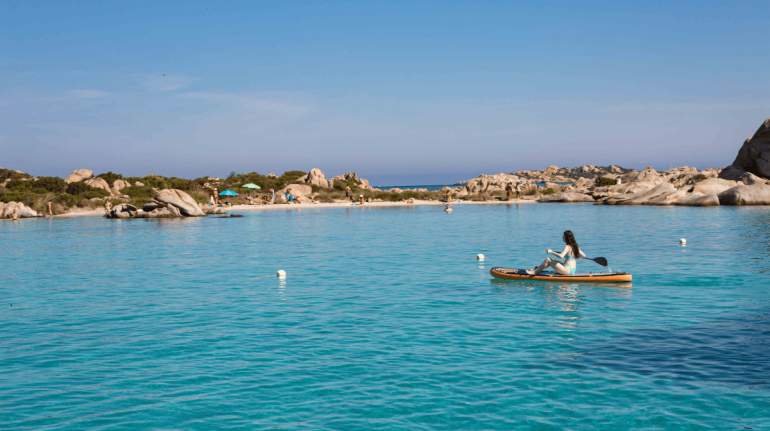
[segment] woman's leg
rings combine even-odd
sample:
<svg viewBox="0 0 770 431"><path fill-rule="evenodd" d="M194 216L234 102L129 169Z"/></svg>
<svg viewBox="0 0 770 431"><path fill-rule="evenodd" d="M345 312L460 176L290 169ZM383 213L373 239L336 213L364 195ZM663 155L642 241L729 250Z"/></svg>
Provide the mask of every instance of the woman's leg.
<svg viewBox="0 0 770 431"><path fill-rule="evenodd" d="M561 275L570 275L570 270L563 263L557 260L550 258L546 258L542 264L538 267L533 270L527 270L526 272L530 275L535 275L543 271L545 268L550 267L554 269L554 271Z"/></svg>

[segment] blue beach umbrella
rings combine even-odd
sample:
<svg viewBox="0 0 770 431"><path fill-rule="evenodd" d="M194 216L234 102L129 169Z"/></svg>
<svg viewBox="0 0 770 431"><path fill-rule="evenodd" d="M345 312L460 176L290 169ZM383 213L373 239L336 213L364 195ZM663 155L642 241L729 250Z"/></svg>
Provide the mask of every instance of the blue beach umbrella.
<svg viewBox="0 0 770 431"><path fill-rule="evenodd" d="M230 190L226 190L219 193L220 196L228 196L228 204L229 202L229 196L238 196L238 193L235 192Z"/></svg>

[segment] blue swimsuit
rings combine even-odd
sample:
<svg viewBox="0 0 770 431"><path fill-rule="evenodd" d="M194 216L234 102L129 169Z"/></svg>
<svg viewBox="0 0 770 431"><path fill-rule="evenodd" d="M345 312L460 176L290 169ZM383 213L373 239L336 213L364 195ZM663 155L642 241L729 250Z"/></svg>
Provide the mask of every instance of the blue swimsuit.
<svg viewBox="0 0 770 431"><path fill-rule="evenodd" d="M568 269L569 267L570 275L574 275L576 271L576 261L572 266L565 264L565 265ZM570 255L565 255L565 262L570 259L574 259L574 257Z"/></svg>

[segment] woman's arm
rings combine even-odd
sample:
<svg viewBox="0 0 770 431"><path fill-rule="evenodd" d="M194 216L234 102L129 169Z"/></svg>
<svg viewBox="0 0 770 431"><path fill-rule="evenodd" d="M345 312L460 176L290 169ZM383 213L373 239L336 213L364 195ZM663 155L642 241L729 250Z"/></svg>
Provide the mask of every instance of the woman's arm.
<svg viewBox="0 0 770 431"><path fill-rule="evenodd" d="M558 253L550 249L547 250L547 252L554 255L561 259L563 259L566 255L570 247L565 245L565 247L561 253Z"/></svg>

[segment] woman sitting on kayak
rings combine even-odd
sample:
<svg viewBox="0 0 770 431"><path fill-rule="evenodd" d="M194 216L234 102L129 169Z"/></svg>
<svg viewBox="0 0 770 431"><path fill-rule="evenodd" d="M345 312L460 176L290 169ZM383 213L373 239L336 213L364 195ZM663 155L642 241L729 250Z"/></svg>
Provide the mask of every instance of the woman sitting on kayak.
<svg viewBox="0 0 770 431"><path fill-rule="evenodd" d="M527 274L531 275L535 275L539 273L549 266L556 272L561 275L574 275L576 271L576 258L579 257L585 258L586 256L580 249L571 231L564 231L563 239L566 245L561 253L557 253L550 249L547 250L547 253L556 256L561 259L566 259L563 263L555 259L550 258L546 258L544 262L538 267L532 270L526 270Z"/></svg>

